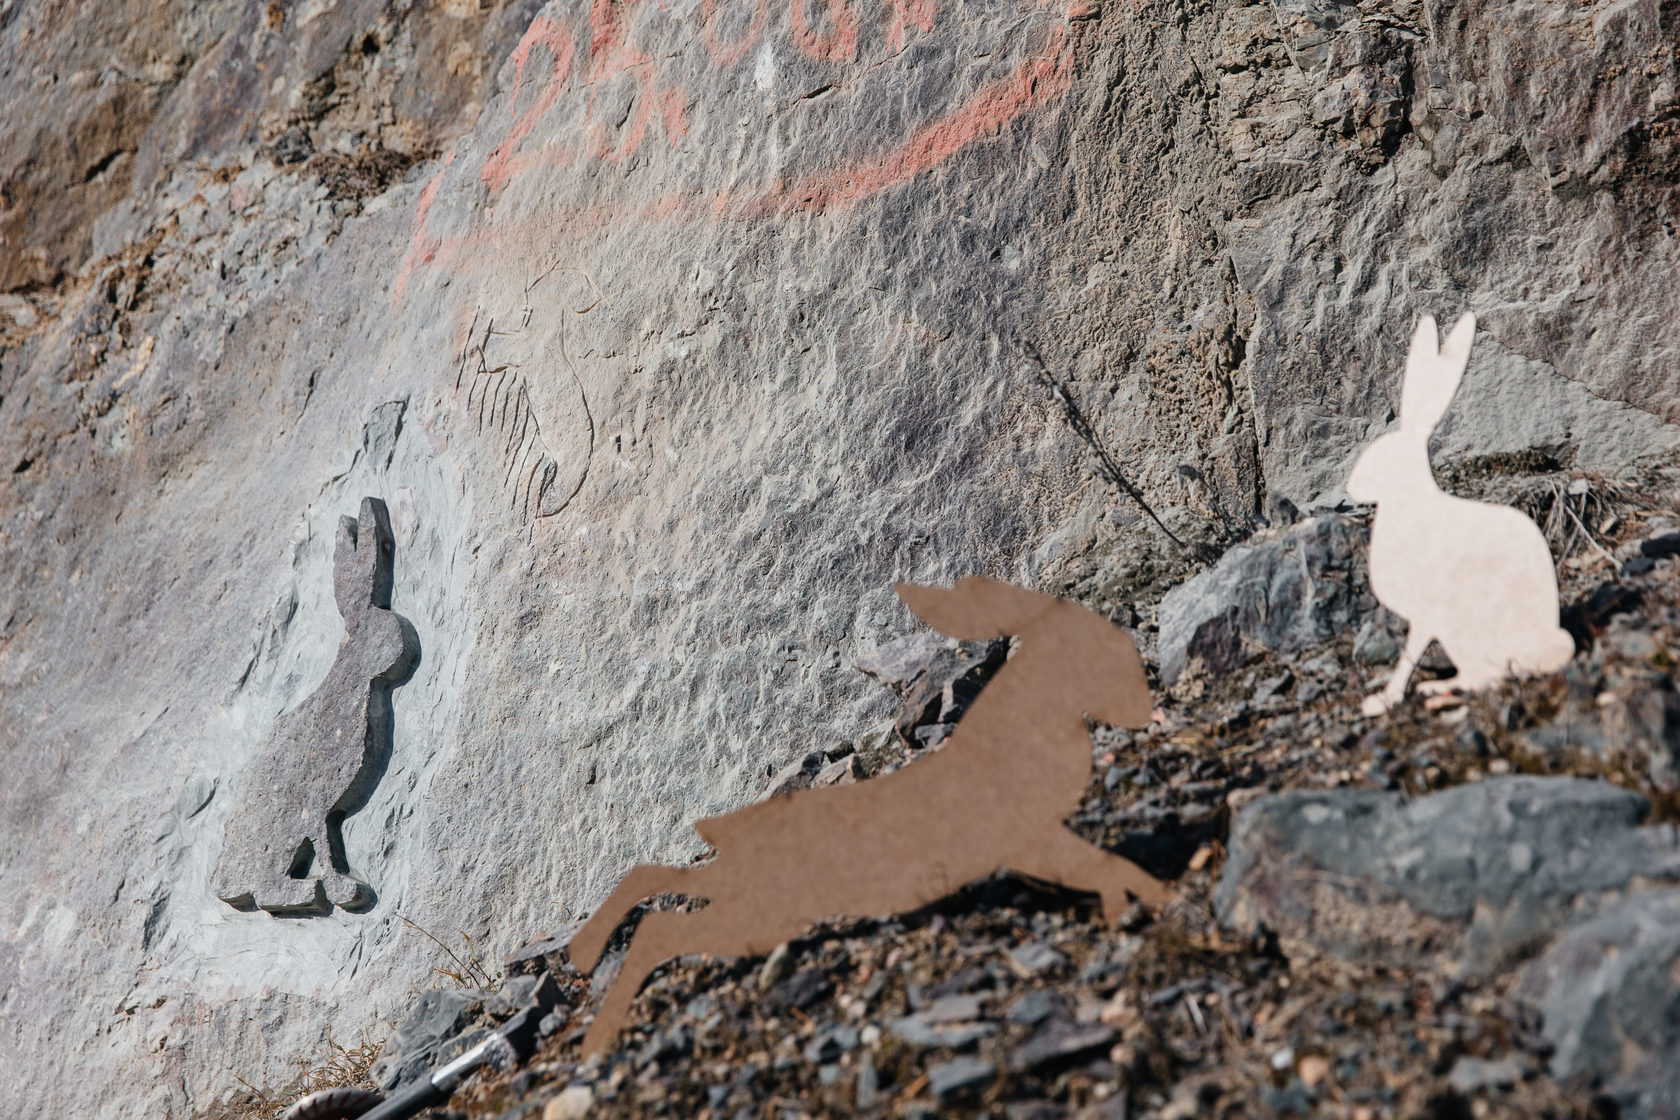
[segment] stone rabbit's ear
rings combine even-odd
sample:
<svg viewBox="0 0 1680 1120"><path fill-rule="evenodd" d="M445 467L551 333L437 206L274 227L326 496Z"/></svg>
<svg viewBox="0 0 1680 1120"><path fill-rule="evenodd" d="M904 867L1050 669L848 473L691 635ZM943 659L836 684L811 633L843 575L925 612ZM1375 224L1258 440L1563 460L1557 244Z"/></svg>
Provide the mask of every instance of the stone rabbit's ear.
<svg viewBox="0 0 1680 1120"><path fill-rule="evenodd" d="M389 609L391 596L394 542L385 505L378 498L363 499L359 518L341 517L334 559L334 583L335 597L342 615L347 618L370 607Z"/></svg>
<svg viewBox="0 0 1680 1120"><path fill-rule="evenodd" d="M394 536L390 524L388 511L384 502L377 498L365 497L361 505L359 532L360 550L367 549L367 563L370 569L369 590L371 605L382 609L390 609L393 579Z"/></svg>
<svg viewBox="0 0 1680 1120"><path fill-rule="evenodd" d="M340 613L346 620L366 607L368 590L359 562L363 558L358 556L358 521L354 518L342 515L338 522L333 563L334 596Z"/></svg>

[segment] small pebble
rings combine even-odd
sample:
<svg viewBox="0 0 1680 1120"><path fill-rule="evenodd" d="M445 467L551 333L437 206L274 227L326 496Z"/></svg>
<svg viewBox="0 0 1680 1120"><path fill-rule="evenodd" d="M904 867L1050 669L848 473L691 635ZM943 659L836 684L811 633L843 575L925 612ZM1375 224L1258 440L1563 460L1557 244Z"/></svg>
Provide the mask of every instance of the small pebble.
<svg viewBox="0 0 1680 1120"><path fill-rule="evenodd" d="M1067 958L1060 952L1047 942L1037 941L1011 949L1008 956L1014 967L1025 976L1034 976L1053 970L1058 970L1067 964Z"/></svg>
<svg viewBox="0 0 1680 1120"><path fill-rule="evenodd" d="M935 1097L943 1101L971 1093L987 1085L995 1078L996 1068L992 1063L976 1058L964 1056L932 1067L927 1071L928 1087Z"/></svg>
<svg viewBox="0 0 1680 1120"><path fill-rule="evenodd" d="M543 1120L583 1120L593 1108L595 1101L594 1091L587 1085L572 1085L562 1090L560 1094L548 1102L543 1113Z"/></svg>
<svg viewBox="0 0 1680 1120"><path fill-rule="evenodd" d="M789 975L793 969L789 944L784 942L773 949L766 959L758 975L757 985L760 992L767 991Z"/></svg>

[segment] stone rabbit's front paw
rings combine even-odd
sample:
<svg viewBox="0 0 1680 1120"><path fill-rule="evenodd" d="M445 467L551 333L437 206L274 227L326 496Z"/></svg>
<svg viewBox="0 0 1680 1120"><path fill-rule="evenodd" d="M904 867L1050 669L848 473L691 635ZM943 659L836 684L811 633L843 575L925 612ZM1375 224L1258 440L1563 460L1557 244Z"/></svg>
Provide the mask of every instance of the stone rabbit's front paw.
<svg viewBox="0 0 1680 1120"><path fill-rule="evenodd" d="M314 878L300 879L283 878L270 883L254 892L258 908L273 914L284 915L323 914L331 908L320 880Z"/></svg>
<svg viewBox="0 0 1680 1120"><path fill-rule="evenodd" d="M376 895L370 885L347 875L337 875L325 884L325 895L332 904L347 911L355 912L365 910L373 905Z"/></svg>

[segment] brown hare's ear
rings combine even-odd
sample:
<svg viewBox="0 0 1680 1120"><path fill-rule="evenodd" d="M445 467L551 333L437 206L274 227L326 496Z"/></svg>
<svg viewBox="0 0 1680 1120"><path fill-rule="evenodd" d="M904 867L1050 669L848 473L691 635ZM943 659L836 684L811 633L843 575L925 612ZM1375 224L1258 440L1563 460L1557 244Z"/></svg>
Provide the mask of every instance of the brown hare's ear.
<svg viewBox="0 0 1680 1120"><path fill-rule="evenodd" d="M959 640L984 640L1006 635L1021 634L1057 603L1057 599L1013 585L977 576L969 576L960 580L950 589L900 583L895 587L899 596L914 613L932 628Z"/></svg>
<svg viewBox="0 0 1680 1120"><path fill-rule="evenodd" d="M1475 316L1467 312L1456 324L1444 343L1438 343L1437 327L1433 316L1423 315L1412 338L1403 381L1400 423L1402 431L1427 438L1445 413L1457 390L1466 367L1475 332Z"/></svg>

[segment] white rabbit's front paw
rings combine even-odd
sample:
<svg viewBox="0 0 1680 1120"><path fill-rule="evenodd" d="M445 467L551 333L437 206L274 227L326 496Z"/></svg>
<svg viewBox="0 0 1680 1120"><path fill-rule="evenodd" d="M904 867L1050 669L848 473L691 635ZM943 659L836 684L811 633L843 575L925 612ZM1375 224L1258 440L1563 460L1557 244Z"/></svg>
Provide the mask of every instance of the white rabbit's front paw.
<svg viewBox="0 0 1680 1120"><path fill-rule="evenodd" d="M1368 696L1361 702L1361 712L1366 716L1372 717L1384 715L1390 710L1391 704L1385 692L1379 692Z"/></svg>

